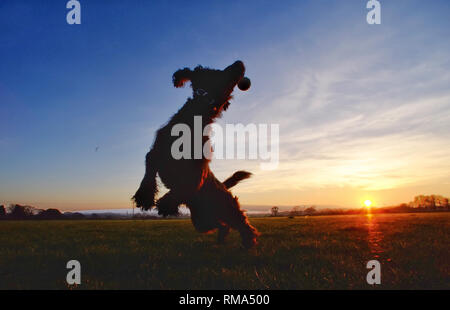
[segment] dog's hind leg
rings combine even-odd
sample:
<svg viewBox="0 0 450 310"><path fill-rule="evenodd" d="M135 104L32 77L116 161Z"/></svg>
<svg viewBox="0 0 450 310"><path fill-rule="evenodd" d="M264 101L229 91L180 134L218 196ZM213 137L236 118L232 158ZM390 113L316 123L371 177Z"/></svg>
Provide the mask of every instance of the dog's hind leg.
<svg viewBox="0 0 450 310"><path fill-rule="evenodd" d="M165 217L171 215L175 215L175 216L179 214L179 206L181 203L181 201L177 194L172 190L168 192L156 202L156 207L158 210L158 214L163 216Z"/></svg>
<svg viewBox="0 0 450 310"><path fill-rule="evenodd" d="M238 230L241 236L242 240L242 245L246 248L250 248L257 244L257 238L260 234L257 229L250 224L247 217L244 212L240 209L240 205L237 198L231 196L231 193L229 193L230 197L228 198L231 203L227 206L223 219L227 222L226 223L233 228Z"/></svg>
<svg viewBox="0 0 450 310"><path fill-rule="evenodd" d="M225 239L228 235L230 232L230 226L229 226L225 224L220 224L218 230L218 243L221 244L225 243Z"/></svg>

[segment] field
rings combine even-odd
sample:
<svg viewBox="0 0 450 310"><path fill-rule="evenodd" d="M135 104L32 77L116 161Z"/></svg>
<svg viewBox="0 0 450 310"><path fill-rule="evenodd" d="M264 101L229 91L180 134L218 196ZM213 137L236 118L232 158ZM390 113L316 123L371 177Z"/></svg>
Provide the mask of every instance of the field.
<svg viewBox="0 0 450 310"><path fill-rule="evenodd" d="M0 289L349 289L450 289L450 213L395 214L301 217L291 218L252 218L251 222L261 231L260 244L249 251L241 249L239 235L234 231L230 236L226 245L215 245L216 234L202 235L195 232L189 220L45 221L0 221ZM65 281L67 272L66 263L74 258L81 263L81 285L77 287L68 286ZM366 283L367 261L377 259L381 264L381 285L370 285Z"/></svg>

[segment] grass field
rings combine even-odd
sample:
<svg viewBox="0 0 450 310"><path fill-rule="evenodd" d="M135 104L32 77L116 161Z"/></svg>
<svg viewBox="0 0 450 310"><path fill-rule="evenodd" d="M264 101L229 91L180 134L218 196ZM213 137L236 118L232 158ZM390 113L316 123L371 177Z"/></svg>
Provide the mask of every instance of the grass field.
<svg viewBox="0 0 450 310"><path fill-rule="evenodd" d="M236 231L231 234L226 245L215 245L215 235L203 235L195 232L189 220L46 221L0 222L0 289L71 289L66 283L66 263L74 258L81 262L81 289L374 289L450 289L450 213L428 213L424 214L396 214L302 217L290 218L252 218L251 222L261 231L260 244L249 252L240 248L240 240ZM366 283L366 262L375 258L381 262L381 285L373 286Z"/></svg>

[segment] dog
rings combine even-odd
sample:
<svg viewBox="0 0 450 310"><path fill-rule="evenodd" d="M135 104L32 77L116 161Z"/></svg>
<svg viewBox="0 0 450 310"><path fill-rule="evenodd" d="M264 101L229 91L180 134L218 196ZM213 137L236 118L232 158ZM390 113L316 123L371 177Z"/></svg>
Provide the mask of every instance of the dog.
<svg viewBox="0 0 450 310"><path fill-rule="evenodd" d="M244 171L238 171L222 183L214 175L209 166L210 159L202 154L201 158L195 157L176 159L172 156L172 145L178 137L172 135L172 128L178 124L186 124L194 133L194 116L201 116L202 129L211 124L229 107L234 88L245 75L245 67L242 61L237 61L223 70L217 70L199 66L192 70L188 68L180 69L173 74L173 85L177 88L182 87L190 80L194 96L188 98L186 102L170 120L167 124L158 130L151 150L147 153L145 163L145 173L139 188L132 199L138 207L146 211L156 206L159 214L165 216L178 214L178 209L181 204L185 204L190 210L192 223L199 232L211 232L218 229L218 242L223 243L231 228L238 230L242 239L242 244L246 249L256 245L259 232L249 222L247 217L240 207L237 197L233 196L229 189L241 181L250 177L251 173ZM155 197L158 192L156 177L157 173L163 184L170 190L155 202ZM202 146L209 142L209 136L203 136Z"/></svg>

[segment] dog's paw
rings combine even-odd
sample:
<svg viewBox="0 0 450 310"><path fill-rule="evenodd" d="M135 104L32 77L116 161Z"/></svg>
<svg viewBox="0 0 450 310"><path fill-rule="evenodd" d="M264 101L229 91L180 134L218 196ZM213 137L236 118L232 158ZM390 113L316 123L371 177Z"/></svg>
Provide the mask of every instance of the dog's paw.
<svg viewBox="0 0 450 310"><path fill-rule="evenodd" d="M179 213L178 208L175 210L159 209L158 210L158 215L160 215L164 217L171 216L179 216Z"/></svg>
<svg viewBox="0 0 450 310"><path fill-rule="evenodd" d="M132 199L136 205L136 207L140 208L143 210L148 210L150 209L155 205L153 197L144 191L142 190L138 190L134 196L133 195Z"/></svg>
<svg viewBox="0 0 450 310"><path fill-rule="evenodd" d="M167 201L161 201L161 200L156 203L156 207L158 211L158 214L164 217L171 216L178 216L179 214L179 209L178 205L171 203L167 203Z"/></svg>

